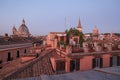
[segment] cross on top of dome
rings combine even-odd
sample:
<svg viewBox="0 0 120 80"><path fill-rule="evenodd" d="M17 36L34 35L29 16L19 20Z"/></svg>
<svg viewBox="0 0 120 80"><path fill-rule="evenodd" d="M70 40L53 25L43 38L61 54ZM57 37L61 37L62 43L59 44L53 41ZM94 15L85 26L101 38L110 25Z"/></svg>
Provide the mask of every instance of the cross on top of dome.
<svg viewBox="0 0 120 80"><path fill-rule="evenodd" d="M22 23L23 24L25 24L25 20L23 18Z"/></svg>

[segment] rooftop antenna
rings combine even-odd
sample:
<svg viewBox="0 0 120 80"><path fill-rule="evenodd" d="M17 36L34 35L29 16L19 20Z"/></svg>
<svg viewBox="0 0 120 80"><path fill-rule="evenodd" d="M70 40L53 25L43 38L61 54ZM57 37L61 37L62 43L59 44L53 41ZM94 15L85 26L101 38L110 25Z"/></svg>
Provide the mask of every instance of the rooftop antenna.
<svg viewBox="0 0 120 80"><path fill-rule="evenodd" d="M65 18L65 28L66 26L66 16Z"/></svg>

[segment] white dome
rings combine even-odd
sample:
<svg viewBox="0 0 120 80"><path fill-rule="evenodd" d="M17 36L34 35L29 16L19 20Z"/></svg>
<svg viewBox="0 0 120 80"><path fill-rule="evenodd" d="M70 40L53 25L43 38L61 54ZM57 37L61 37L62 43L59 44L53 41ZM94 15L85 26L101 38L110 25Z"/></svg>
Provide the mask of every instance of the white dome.
<svg viewBox="0 0 120 80"><path fill-rule="evenodd" d="M22 24L19 28L18 31L19 34L29 34L29 30L28 30L27 26Z"/></svg>
<svg viewBox="0 0 120 80"><path fill-rule="evenodd" d="M29 36L30 34L28 29L26 25L25 24L24 18L22 22L22 23L18 30L18 35L21 36L26 37L24 36Z"/></svg>

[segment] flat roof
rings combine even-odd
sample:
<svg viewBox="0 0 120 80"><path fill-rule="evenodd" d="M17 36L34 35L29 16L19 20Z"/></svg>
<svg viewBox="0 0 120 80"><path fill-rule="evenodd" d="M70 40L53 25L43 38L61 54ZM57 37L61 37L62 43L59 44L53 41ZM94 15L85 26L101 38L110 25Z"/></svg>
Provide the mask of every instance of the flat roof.
<svg viewBox="0 0 120 80"><path fill-rule="evenodd" d="M4 45L0 45L0 51L2 51L12 49L20 48L32 46L32 43L24 43L20 44L16 44Z"/></svg>
<svg viewBox="0 0 120 80"><path fill-rule="evenodd" d="M33 79L38 80L42 80L40 79L45 80L120 80L120 76L109 73L106 73L101 71L101 72L94 70L90 70L86 71L76 71L68 73L63 74L51 75L41 75L37 77L31 77L27 78L17 79L18 80L35 80ZM111 67L111 69L117 69L115 68L119 69L120 72L120 67Z"/></svg>

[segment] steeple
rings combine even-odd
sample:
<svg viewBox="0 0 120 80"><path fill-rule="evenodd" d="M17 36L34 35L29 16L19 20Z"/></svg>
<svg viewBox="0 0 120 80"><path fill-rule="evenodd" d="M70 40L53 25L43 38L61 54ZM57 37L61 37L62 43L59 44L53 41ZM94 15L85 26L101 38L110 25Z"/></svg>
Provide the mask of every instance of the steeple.
<svg viewBox="0 0 120 80"><path fill-rule="evenodd" d="M82 27L81 26L80 19L79 17L77 29L79 32L82 32Z"/></svg>
<svg viewBox="0 0 120 80"><path fill-rule="evenodd" d="M79 17L78 25L77 28L83 28L81 26L80 19Z"/></svg>

